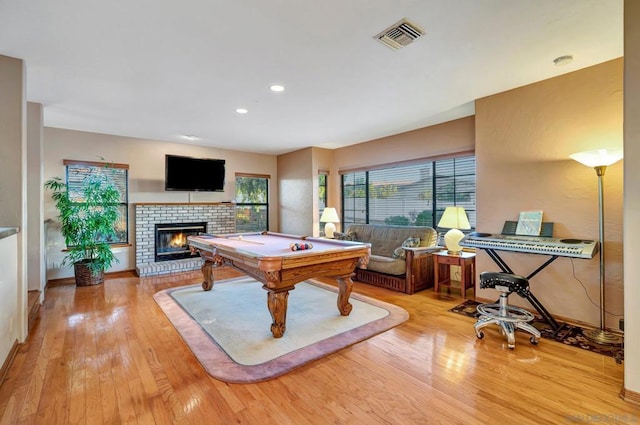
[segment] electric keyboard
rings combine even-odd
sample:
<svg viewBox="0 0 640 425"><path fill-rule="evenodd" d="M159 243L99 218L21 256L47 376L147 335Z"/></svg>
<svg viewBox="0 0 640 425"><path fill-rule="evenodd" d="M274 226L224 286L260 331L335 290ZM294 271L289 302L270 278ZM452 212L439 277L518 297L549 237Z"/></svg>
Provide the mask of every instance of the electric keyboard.
<svg viewBox="0 0 640 425"><path fill-rule="evenodd" d="M592 258L598 253L599 247L598 241L566 238L564 239L545 237L509 235L499 235L475 232L465 236L461 241L460 245L465 247L530 253L537 254L588 259Z"/></svg>

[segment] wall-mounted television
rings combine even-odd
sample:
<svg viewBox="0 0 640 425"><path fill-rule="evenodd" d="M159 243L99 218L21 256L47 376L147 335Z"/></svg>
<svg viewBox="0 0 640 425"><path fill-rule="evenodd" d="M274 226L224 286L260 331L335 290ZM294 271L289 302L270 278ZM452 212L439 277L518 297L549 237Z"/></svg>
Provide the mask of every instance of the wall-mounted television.
<svg viewBox="0 0 640 425"><path fill-rule="evenodd" d="M224 190L225 174L225 160L218 159L200 158L172 155L167 154L165 162L165 190L170 191L201 191L220 192Z"/></svg>

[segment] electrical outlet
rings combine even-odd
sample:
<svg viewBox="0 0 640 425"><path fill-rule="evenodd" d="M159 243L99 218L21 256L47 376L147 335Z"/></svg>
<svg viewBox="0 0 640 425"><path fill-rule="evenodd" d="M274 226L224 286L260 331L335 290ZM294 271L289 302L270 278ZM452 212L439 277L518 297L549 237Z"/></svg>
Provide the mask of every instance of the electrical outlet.
<svg viewBox="0 0 640 425"><path fill-rule="evenodd" d="M61 263L59 262L53 262L52 264L52 268L54 269L58 269L61 268Z"/></svg>

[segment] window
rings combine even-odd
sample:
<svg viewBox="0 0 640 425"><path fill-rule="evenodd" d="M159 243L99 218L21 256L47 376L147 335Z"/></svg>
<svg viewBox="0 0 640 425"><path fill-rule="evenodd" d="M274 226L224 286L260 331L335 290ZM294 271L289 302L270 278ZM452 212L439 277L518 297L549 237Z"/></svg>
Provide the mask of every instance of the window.
<svg viewBox="0 0 640 425"><path fill-rule="evenodd" d="M267 231L269 220L268 212L269 208L268 201L268 188L269 176L261 176L241 174L236 174L236 232Z"/></svg>
<svg viewBox="0 0 640 425"><path fill-rule="evenodd" d="M472 228L475 228L476 222L476 170L475 157L465 157L463 158L455 158L444 160L434 162L435 171L434 175L435 205L436 218L435 223L439 222L444 210L448 206L459 206L464 208Z"/></svg>
<svg viewBox="0 0 640 425"><path fill-rule="evenodd" d="M413 225L436 227L445 207L454 205L464 207L472 227L475 228L476 216L475 171L475 156L468 156L379 169L346 173L342 175L342 195L343 215L342 220L345 226L354 223L366 224Z"/></svg>
<svg viewBox="0 0 640 425"><path fill-rule="evenodd" d="M66 177L69 197L72 202L83 203L82 195L84 187L84 182L86 177L97 174L108 175L115 184L120 193L120 199L119 206L120 218L115 227L116 236L114 240L106 241L111 244L128 244L128 165L98 162L67 160L62 161L66 167Z"/></svg>
<svg viewBox="0 0 640 425"><path fill-rule="evenodd" d="M324 210L327 205L327 174L324 172L320 172L318 176L318 189L319 187L318 194L318 217L321 217ZM323 232L323 228L321 225L321 233Z"/></svg>
<svg viewBox="0 0 640 425"><path fill-rule="evenodd" d="M369 223L368 196L368 172L356 172L354 173L346 174L342 176L342 192L343 218L342 216L343 227L345 228L350 224L365 224Z"/></svg>

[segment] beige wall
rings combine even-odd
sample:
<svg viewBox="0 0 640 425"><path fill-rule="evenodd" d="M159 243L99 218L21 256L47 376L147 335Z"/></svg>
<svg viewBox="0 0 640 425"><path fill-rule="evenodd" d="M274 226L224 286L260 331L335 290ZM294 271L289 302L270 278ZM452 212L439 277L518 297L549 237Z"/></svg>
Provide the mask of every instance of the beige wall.
<svg viewBox="0 0 640 425"><path fill-rule="evenodd" d="M132 204L143 202L218 202L235 200L235 173L252 173L270 175L270 229L278 229L278 215L277 160L276 156L179 144L52 128L44 128L44 180L54 176L64 177L65 168L62 161L66 159L101 161L101 156L105 161L129 164L129 242L135 244L135 226ZM168 192L164 191L165 154L176 154L197 157L219 158L226 160L226 179L224 192ZM64 247L64 242L56 228L52 227L47 236L47 279L53 279L73 276L73 270L69 268L53 268L53 263L59 263L63 256L61 251ZM135 246L114 249L119 262L109 271L128 270L135 270ZM57 213L50 198L45 191L44 202L44 219L56 217Z"/></svg>
<svg viewBox="0 0 640 425"><path fill-rule="evenodd" d="M26 101L23 60L21 60L0 55L0 70L2 74L0 81L0 181L0 199L4 205L0 209L0 226L22 226L22 216L23 212L22 199L22 160L23 140L26 136Z"/></svg>
<svg viewBox="0 0 640 425"><path fill-rule="evenodd" d="M505 220L516 220L520 211L542 209L544 221L555 223L553 236L599 240L597 178L594 170L570 159L572 153L600 148L622 148L622 94L623 60L618 59L595 66L485 98L476 101L477 215L477 227L480 232L499 233ZM591 260L560 258L531 280L531 290L551 313L595 325L599 325L599 263L598 256ZM623 311L622 267L622 183L623 161L608 168L604 179L607 301L606 310L620 315ZM539 255L500 254L516 273L526 276L547 259ZM499 270L483 251L477 256L477 270ZM495 298L495 291L481 289L477 296L487 299ZM607 315L607 325L617 328L618 316ZM527 305L517 297L511 297L514 304Z"/></svg>
<svg viewBox="0 0 640 425"><path fill-rule="evenodd" d="M43 109L41 104L29 102L27 106L27 167L28 171L27 184L27 226L29 230L27 248L28 252L27 271L28 290L40 290L40 300L44 300L44 289L46 285L46 277L44 259L44 226L42 172L43 166Z"/></svg>
<svg viewBox="0 0 640 425"><path fill-rule="evenodd" d="M338 149L334 151L333 168L341 171L392 163L440 156L454 153L469 152L474 151L475 141L474 116L467 117L428 127Z"/></svg>
<svg viewBox="0 0 640 425"><path fill-rule="evenodd" d="M320 173L327 174L327 207L332 207L336 208L339 217L341 216L340 201L341 203L340 184L340 179L337 170L334 165L334 150L318 148L312 148L313 162L312 170L314 173L314 188L313 209L314 213L313 220L313 236L320 236L320 229L324 230L325 223L319 223L321 211L319 211L319 193L318 178ZM341 229L340 223L335 223L337 231Z"/></svg>
<svg viewBox="0 0 640 425"><path fill-rule="evenodd" d="M640 297L640 250L638 250L637 240L640 232L640 169L637 165L640 158L640 78L640 25L640 2L633 0L626 0L624 6L625 33L624 94L624 150L627 166L624 170L624 183L625 187L624 200L624 270L625 340L625 388L635 393L633 399L640 404L640 311L638 304Z"/></svg>
<svg viewBox="0 0 640 425"><path fill-rule="evenodd" d="M27 334L27 320L26 297L27 293L26 270L27 247L26 208L26 99L24 62L21 60L0 55L0 226L20 228L18 235L1 240L0 255L2 260L0 272L0 365L4 362L15 342L22 342Z"/></svg>
<svg viewBox="0 0 640 425"><path fill-rule="evenodd" d="M312 149L308 148L278 156L277 163L279 177L278 182L280 196L278 209L280 226L280 232L297 235L312 235L314 206L313 190L317 183L313 177L312 156Z"/></svg>

